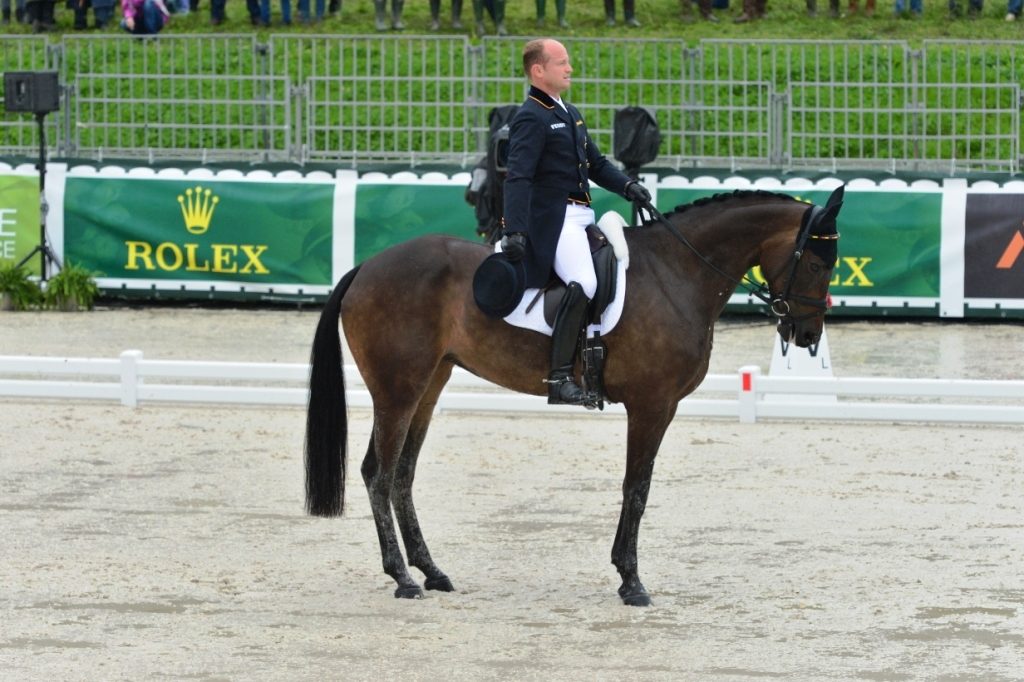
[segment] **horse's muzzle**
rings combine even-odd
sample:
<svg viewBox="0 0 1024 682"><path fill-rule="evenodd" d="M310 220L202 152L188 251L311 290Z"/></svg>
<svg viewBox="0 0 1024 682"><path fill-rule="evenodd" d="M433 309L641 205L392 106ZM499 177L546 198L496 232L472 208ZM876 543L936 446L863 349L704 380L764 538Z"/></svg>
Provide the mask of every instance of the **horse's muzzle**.
<svg viewBox="0 0 1024 682"><path fill-rule="evenodd" d="M817 345L820 340L822 330L820 325L807 324L803 321L797 322L788 317L779 319L777 327L777 331L781 339L785 343L789 343L794 344L798 347L803 348L813 347Z"/></svg>

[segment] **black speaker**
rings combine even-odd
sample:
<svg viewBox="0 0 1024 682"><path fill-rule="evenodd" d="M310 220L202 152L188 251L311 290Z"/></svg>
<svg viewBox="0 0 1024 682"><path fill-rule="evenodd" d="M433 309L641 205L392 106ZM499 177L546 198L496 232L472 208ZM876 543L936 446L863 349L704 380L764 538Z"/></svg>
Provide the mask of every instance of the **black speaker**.
<svg viewBox="0 0 1024 682"><path fill-rule="evenodd" d="M59 110L59 103L60 97L58 75L57 71L41 71L37 72L4 72L4 101L7 112L25 112L39 114L45 114Z"/></svg>

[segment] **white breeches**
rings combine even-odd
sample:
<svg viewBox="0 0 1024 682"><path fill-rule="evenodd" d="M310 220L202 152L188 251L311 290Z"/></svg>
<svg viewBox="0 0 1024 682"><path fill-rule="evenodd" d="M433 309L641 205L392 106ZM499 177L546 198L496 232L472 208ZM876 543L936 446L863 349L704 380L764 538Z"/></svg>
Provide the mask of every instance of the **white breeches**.
<svg viewBox="0 0 1024 682"><path fill-rule="evenodd" d="M588 299L593 299L596 292L597 282L589 246L585 230L587 226L595 222L595 213L591 208L575 204L568 204L566 210L565 219L556 249L554 264L555 273L567 284L574 281L579 283Z"/></svg>

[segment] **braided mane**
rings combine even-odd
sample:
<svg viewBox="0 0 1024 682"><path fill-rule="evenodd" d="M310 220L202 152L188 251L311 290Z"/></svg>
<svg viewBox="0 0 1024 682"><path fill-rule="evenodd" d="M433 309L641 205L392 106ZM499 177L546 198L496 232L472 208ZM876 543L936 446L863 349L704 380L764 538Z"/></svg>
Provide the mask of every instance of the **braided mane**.
<svg viewBox="0 0 1024 682"><path fill-rule="evenodd" d="M800 201L790 195L762 190L735 190L732 192L720 193L707 197L702 197L688 204L681 205L674 208L668 215L672 215L690 210L694 208L701 207L713 204L719 204L728 201L754 198L763 200L766 199L774 199L790 201Z"/></svg>

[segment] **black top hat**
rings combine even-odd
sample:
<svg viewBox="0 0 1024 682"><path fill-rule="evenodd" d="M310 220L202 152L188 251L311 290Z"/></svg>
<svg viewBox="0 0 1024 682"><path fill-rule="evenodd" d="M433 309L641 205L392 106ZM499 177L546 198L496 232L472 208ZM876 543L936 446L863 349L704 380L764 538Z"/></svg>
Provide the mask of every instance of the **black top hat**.
<svg viewBox="0 0 1024 682"><path fill-rule="evenodd" d="M473 294L478 307L489 317L502 318L512 313L520 302L525 288L525 267L523 261L510 262L504 253L498 252L486 258L476 271L473 280Z"/></svg>

